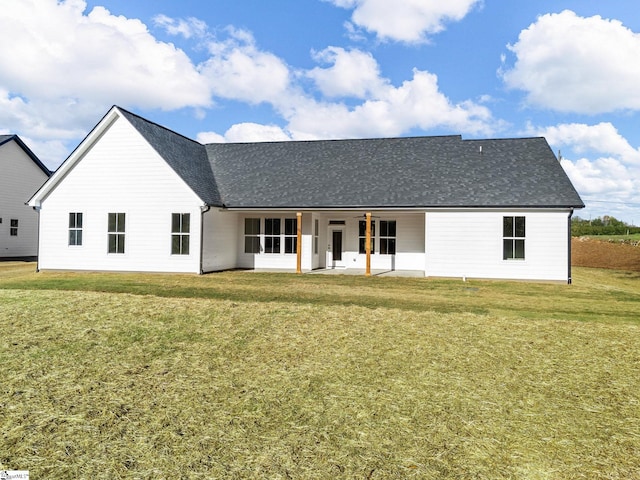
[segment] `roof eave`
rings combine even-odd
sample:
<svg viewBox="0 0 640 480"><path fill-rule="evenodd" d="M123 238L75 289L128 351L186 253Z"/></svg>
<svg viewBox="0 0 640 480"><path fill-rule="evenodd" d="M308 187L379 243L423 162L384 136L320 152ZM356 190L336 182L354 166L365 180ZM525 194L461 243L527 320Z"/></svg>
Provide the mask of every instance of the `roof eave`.
<svg viewBox="0 0 640 480"><path fill-rule="evenodd" d="M261 210L268 211L298 210L309 211L342 211L365 210L386 210L390 211L407 210L427 210L431 209L446 210L459 209L474 210L568 210L584 208L584 205L452 205L436 205L432 204L418 205L307 205L274 205L270 206L258 205L217 205L217 207L232 211L257 211Z"/></svg>

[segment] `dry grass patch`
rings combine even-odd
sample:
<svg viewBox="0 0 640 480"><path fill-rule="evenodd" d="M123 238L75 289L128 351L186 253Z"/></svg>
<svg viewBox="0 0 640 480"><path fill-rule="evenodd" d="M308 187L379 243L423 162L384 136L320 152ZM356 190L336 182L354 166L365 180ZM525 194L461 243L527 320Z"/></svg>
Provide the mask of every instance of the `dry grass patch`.
<svg viewBox="0 0 640 480"><path fill-rule="evenodd" d="M572 263L577 266L597 268L602 268L615 269L640 272L640 247L639 242L640 238L629 239L625 241L620 241L610 240L600 237L574 237L571 242L572 250Z"/></svg>
<svg viewBox="0 0 640 480"><path fill-rule="evenodd" d="M240 273L204 277L160 276L34 275L27 271L0 280L0 468L27 469L37 478L550 478L632 478L640 476L640 325L630 319L637 304L637 279L582 269L576 286L526 284L438 282L411 279L394 283L327 277L311 282L289 274L275 277ZM550 299L563 308L563 299L578 309L565 319L546 304ZM270 301L258 293L276 277L282 285L273 287ZM124 289L126 283L139 294L94 291ZM571 299L572 293L586 297L582 309ZM193 293L189 298L169 293L172 288ZM604 319L606 307L618 312ZM52 289L55 279L67 290Z"/></svg>

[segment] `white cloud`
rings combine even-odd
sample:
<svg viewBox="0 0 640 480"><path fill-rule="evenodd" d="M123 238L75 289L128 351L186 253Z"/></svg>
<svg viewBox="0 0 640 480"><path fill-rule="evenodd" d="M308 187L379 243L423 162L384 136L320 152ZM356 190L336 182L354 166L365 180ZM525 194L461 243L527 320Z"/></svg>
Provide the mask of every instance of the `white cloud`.
<svg viewBox="0 0 640 480"><path fill-rule="evenodd" d="M504 66L501 72L507 87L526 91L528 104L558 111L594 114L629 109L640 110L640 35L635 33L618 21L605 19L599 16L584 18L566 9L563 13L542 15L537 21L521 32L516 43L507 47L516 55L516 62L511 69Z"/></svg>
<svg viewBox="0 0 640 480"><path fill-rule="evenodd" d="M324 68L317 67L307 72L307 75L315 81L318 87L325 96L332 97L349 96L347 97L365 98L368 94L378 91L389 83L380 77L380 70L377 62L370 53L357 50L348 51L339 47L329 47L324 50L314 54L314 59L320 63L331 63L332 67Z"/></svg>
<svg viewBox="0 0 640 480"><path fill-rule="evenodd" d="M87 13L85 0L21 0L3 3L0 21L0 66L0 121L35 144L34 150L47 164L60 163L64 158L53 158L60 154L60 148L54 146L55 141L82 138L88 129L113 104L146 109L158 108L168 110L186 107L203 108L211 105L210 89L205 78L201 75L185 53L171 44L158 41L141 21L113 15L103 7L96 7Z"/></svg>
<svg viewBox="0 0 640 480"><path fill-rule="evenodd" d="M382 76L377 62L371 54L358 50L348 50L338 47L330 47L312 55L317 62L329 65L304 71L292 71L278 56L260 50L249 32L228 28L229 38L223 41L212 41L209 45L211 56L201 67L201 71L210 79L213 92L220 97L247 102L252 104L267 103L287 122L286 129L294 139L396 136L417 128L426 130L437 127L449 128L456 132L479 134L491 133L500 127L500 122L495 122L487 108L469 100L457 103L451 102L439 89L436 76L428 72L415 70L412 79L404 82L398 88ZM239 138L245 141L255 133L256 125L248 124L225 133L224 138ZM309 92L305 92L297 79L312 78L323 96L321 100L315 99ZM280 132L274 137L269 136L269 128L256 133L257 140L279 140L289 138L289 133ZM350 98L350 104L330 100L338 97Z"/></svg>
<svg viewBox="0 0 640 480"><path fill-rule="evenodd" d="M355 107L350 107L342 103L317 102L307 99L295 108L287 118L289 122L288 129L293 132L295 138L333 138L383 136L398 136L414 128L427 129L439 127L447 127L458 133L487 134L492 132L499 122L493 121L490 111L485 107L469 101L454 104L439 90L436 75L427 72L414 69L413 78L396 87L380 79L379 84L384 86L377 89L374 95Z"/></svg>
<svg viewBox="0 0 640 480"><path fill-rule="evenodd" d="M502 123L493 118L489 109L480 104L469 100L457 103L451 102L439 89L436 75L424 71L414 70L412 79L404 82L397 87L379 74L375 60L362 52L347 52L342 49L332 48L324 52L320 60L327 58L336 63L326 69L316 68L306 72L300 72L301 76L314 78L322 87L323 93L356 97L359 102L351 105L342 102L316 99L290 85L279 95L275 95L269 102L285 121L285 127L247 123L234 125L223 135L211 132L204 132L197 137L203 143L225 141L273 141L339 138L389 137L402 135L414 129L446 128L456 133L491 134L502 127ZM362 65L364 72L352 67L358 64ZM346 72L354 71L354 78L350 78Z"/></svg>
<svg viewBox="0 0 640 480"><path fill-rule="evenodd" d="M575 123L552 126L537 130L539 134L547 138L548 143L559 146L570 146L575 153L595 152L599 154L612 155L627 164L640 165L640 149L633 148L629 143L610 122L603 122L595 125L591 125Z"/></svg>
<svg viewBox="0 0 640 480"><path fill-rule="evenodd" d="M202 132L197 135L197 141L204 144L211 143L218 143L235 142L237 143L250 142L287 141L292 139L282 128L275 125L264 125L253 123L242 123L234 125L226 131L224 135L220 135L214 132Z"/></svg>
<svg viewBox="0 0 640 480"><path fill-rule="evenodd" d="M284 127L264 126L253 124L240 124L232 127L223 135L214 134L210 137L203 134L203 139L232 141L297 140L336 138L350 138L399 136L415 129L445 128L457 133L490 134L502 128L502 122L494 120L488 108L470 100L454 103L439 90L437 76L426 71L414 70L413 77L396 87L380 74L378 64L370 54L357 50L348 51L337 47L330 47L314 56L317 61L331 64L325 68L317 67L307 71L300 71L290 78L312 78L326 97L318 100L293 83L282 80L269 96L255 90L251 84L229 78L214 88L220 95L257 103L261 101L268 102L285 121ZM232 57L237 54L243 59L242 65L250 72L261 70L251 59L261 56L250 37L240 47L218 43L213 46L220 48L223 55L214 59ZM237 71L233 64L219 67L220 74L211 76L218 78ZM349 97L350 103L332 101L330 97ZM246 55L246 47L253 55ZM269 77L264 73L265 83Z"/></svg>
<svg viewBox="0 0 640 480"><path fill-rule="evenodd" d="M436 0L325 0L341 8L354 9L352 16L352 23L376 34L381 39L411 43L424 42L429 34L434 34L444 30L446 21L459 21L466 16L474 6L481 4L481 0L450 0L446 1Z"/></svg>
<svg viewBox="0 0 640 480"><path fill-rule="evenodd" d="M19 135L25 142L29 139L27 144L42 161L49 166L58 164L67 156L59 147L60 142L81 138L86 134L86 126L96 121L96 115L92 106L82 105L76 105L64 99L42 100L37 99L33 101L12 95L0 86L0 125L10 126L10 131Z"/></svg>
<svg viewBox="0 0 640 480"><path fill-rule="evenodd" d="M96 7L87 13L85 0L22 0L5 4L0 21L0 42L11 47L0 49L0 122L32 140L38 153L47 164L60 163L60 143L79 141L112 104L141 110L192 108L195 116L201 119L216 97L255 105L268 104L283 121L280 126L245 123L234 125L223 135L205 131L198 136L199 141L246 141L387 136L401 135L416 129L447 128L458 133L487 134L500 127L486 107L470 100L453 102L440 92L436 75L415 69L412 77L397 86L383 76L375 58L368 52L329 47L313 55L319 66L308 70L294 70L280 57L259 48L250 32L229 27L217 37L210 34L206 25L194 18L183 20L158 15L153 22L171 34L205 41L208 57L196 66L183 50L155 38L141 21L113 15L103 7ZM380 7L365 0L341 0L341 6L362 9ZM402 2L398 9L423 9L418 3ZM317 92L305 91L310 79L316 83ZM466 0L467 8L477 2ZM456 0L452 4L463 5Z"/></svg>
<svg viewBox="0 0 640 480"><path fill-rule="evenodd" d="M40 99L67 98L80 102L87 101L109 105L119 103L145 108L173 109L188 106L206 106L211 103L208 86L185 53L172 45L158 41L149 33L145 25L138 20L113 15L102 7L96 7L85 15L86 2L79 0L60 2L53 0L22 0L3 5L3 13L0 17L0 43L12 47L0 49L0 84L14 94Z"/></svg>
<svg viewBox="0 0 640 480"><path fill-rule="evenodd" d="M629 196L633 193L634 185L637 181L630 177L630 169L617 159L609 157L601 157L593 160L585 158L580 158L573 161L566 159L562 159L562 164L577 190L585 195L592 195L596 194L600 198L611 199L615 198L622 199Z"/></svg>
<svg viewBox="0 0 640 480"><path fill-rule="evenodd" d="M192 17L185 19L174 19L162 14L153 18L154 24L164 29L168 34L177 36L180 35L187 39L194 37L197 38L202 38L207 36L207 26L205 22L196 18Z"/></svg>
<svg viewBox="0 0 640 480"><path fill-rule="evenodd" d="M562 149L562 165L588 207L586 212L577 212L581 216L593 216L612 215L622 219L627 215L630 208L625 211L624 205L637 205L640 201L640 149L632 147L610 122L592 125L574 123L540 128L529 127L527 133L544 136L554 149Z"/></svg>
<svg viewBox="0 0 640 480"><path fill-rule="evenodd" d="M246 31L229 28L229 39L222 41L213 41L208 45L211 57L200 66L200 71L208 80L210 87L216 96L257 104L263 102L277 102L279 98L286 94L290 80L290 74L289 69L283 60L271 53L262 51L258 49L251 34Z"/></svg>
<svg viewBox="0 0 640 480"><path fill-rule="evenodd" d="M226 143L227 141L224 136L212 131L207 131L205 132L201 132L197 134L196 139L199 143L203 144L216 143Z"/></svg>

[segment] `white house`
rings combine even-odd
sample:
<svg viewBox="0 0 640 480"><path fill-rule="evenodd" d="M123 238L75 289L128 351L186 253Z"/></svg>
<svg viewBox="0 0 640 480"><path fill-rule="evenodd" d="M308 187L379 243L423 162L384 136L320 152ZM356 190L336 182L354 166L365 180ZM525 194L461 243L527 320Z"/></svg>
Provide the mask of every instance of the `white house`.
<svg viewBox="0 0 640 480"><path fill-rule="evenodd" d="M465 140L458 136L222 144L203 145L118 107L113 107L28 203L39 211L40 238L39 269L59 269L201 273L234 268L310 271L316 269L411 270L427 276L549 280L570 282L570 221L573 210L584 205L544 138Z"/></svg>
<svg viewBox="0 0 640 480"><path fill-rule="evenodd" d="M37 256L37 214L26 203L33 194L49 177L50 172L17 135L0 135L0 259L31 258Z"/></svg>

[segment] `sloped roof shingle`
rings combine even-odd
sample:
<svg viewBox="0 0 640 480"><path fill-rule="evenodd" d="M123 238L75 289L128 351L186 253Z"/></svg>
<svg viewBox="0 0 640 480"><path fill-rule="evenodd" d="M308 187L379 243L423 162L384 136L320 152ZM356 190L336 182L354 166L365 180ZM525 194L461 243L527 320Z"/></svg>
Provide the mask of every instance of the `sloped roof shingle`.
<svg viewBox="0 0 640 480"><path fill-rule="evenodd" d="M582 207L583 203L544 138L477 140L462 140L460 136L421 137L238 144L208 144L206 148L226 207L252 208L323 207L332 208L375 207Z"/></svg>

